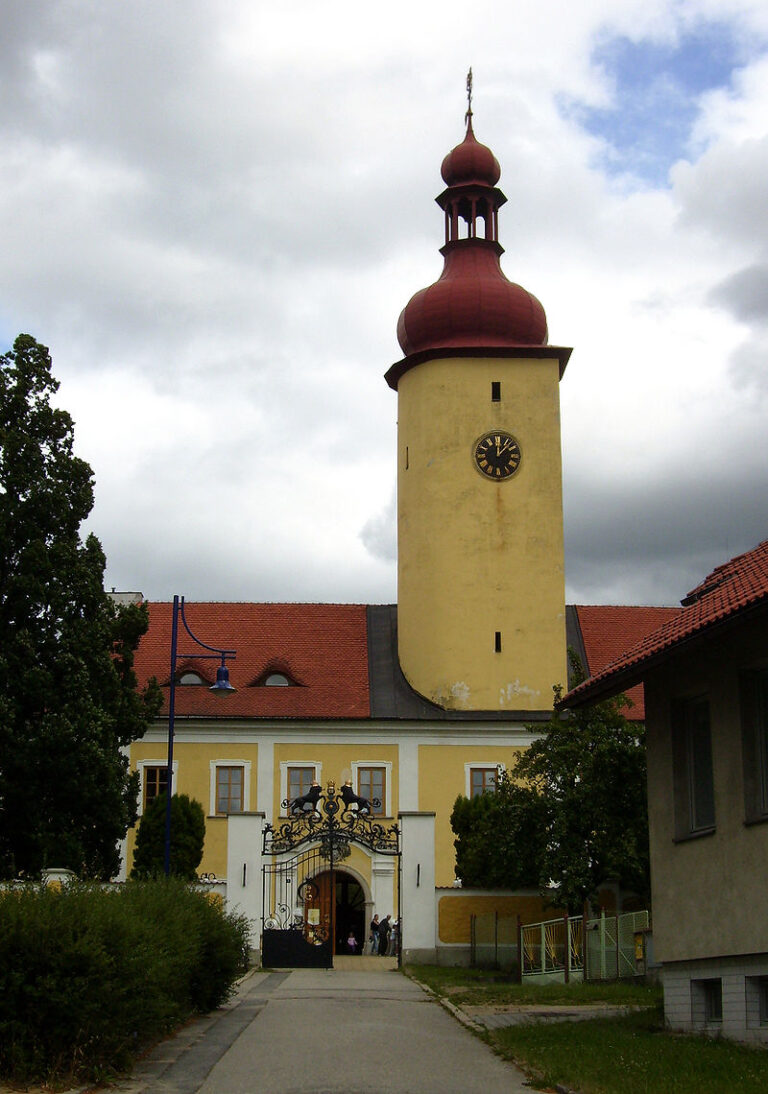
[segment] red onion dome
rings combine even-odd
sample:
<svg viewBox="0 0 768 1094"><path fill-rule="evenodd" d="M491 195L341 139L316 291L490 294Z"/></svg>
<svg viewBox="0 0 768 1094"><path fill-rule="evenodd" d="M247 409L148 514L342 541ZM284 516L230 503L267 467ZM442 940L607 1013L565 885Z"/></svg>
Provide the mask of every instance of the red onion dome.
<svg viewBox="0 0 768 1094"><path fill-rule="evenodd" d="M441 168L441 174L447 186L458 186L472 184L495 186L500 177L501 171L499 164L490 148L478 142L474 135L470 118L467 125L467 130L464 140L445 156Z"/></svg>
<svg viewBox="0 0 768 1094"><path fill-rule="evenodd" d="M444 271L438 281L414 295L400 315L397 331L398 340L405 356L422 351L445 348L473 348L547 345L548 335L545 311L538 299L522 287L508 280L499 266L499 246L476 240L459 240L448 244L442 249L445 259Z"/></svg>

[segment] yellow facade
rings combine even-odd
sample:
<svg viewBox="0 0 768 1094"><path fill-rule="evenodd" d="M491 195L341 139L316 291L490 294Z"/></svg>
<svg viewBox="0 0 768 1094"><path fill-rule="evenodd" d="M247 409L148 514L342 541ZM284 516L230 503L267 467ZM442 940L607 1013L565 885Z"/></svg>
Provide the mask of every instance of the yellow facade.
<svg viewBox="0 0 768 1094"><path fill-rule="evenodd" d="M447 723L438 733L375 724L344 735L344 739L329 742L327 734L316 740L300 729L275 737L265 733L258 744L247 735L228 734L221 726L207 722L191 734L182 729L177 733L174 750L174 792L186 794L202 803L206 822L204 856L198 872L223 877L227 871L227 818L215 814L215 794L211 771L219 763L248 766L246 812L262 812L272 824L284 813L280 805L286 795L286 768L315 764L318 780L324 786L332 779L338 787L349 777L354 781L357 765L386 765L387 781L384 823L395 823L401 810L435 813L435 877L437 886L451 886L455 878L454 834L449 823L456 796L469 794L470 771L475 768L511 770L517 756L535 737L520 726L462 723L458 725ZM162 767L167 763L166 725L159 721L144 740L131 745L131 767L142 772L142 787L146 786L144 767ZM372 857L357 848L346 863L370 883L372 875ZM131 867L135 836L134 828L128 834L126 848L128 873Z"/></svg>
<svg viewBox="0 0 768 1094"><path fill-rule="evenodd" d="M185 794L203 805L206 826L204 856L199 869L201 873L209 873L218 876L226 876L227 836L226 816L216 816L212 776L212 764L242 766L251 771L258 770L259 744L236 741L223 736L211 741L184 742L181 734L174 750L174 793ZM146 783L143 774L143 766L162 767L167 764L167 739L163 735L163 726L154 743L155 731L142 740L131 745L131 769L142 771L140 809L143 810L143 794ZM132 860L136 832L135 828L128 831L126 850L129 864ZM251 787L250 800L254 801L254 791Z"/></svg>
<svg viewBox="0 0 768 1094"><path fill-rule="evenodd" d="M513 921L519 916L522 923L531 923L557 917L557 913L542 895L536 894L501 895L497 892L486 895L453 892L440 897L438 901L438 937L440 942L454 945L470 943L472 916L495 914ZM509 932L510 922L504 926Z"/></svg>
<svg viewBox="0 0 768 1094"><path fill-rule="evenodd" d="M419 747L419 810L436 813L435 834L435 859L436 885L441 886L451 885L455 876L454 834L450 824L450 817L457 795L469 796L468 769L475 767L499 767L510 771L522 749L500 744L468 744L467 739L480 730L473 728L460 743L457 739L449 744L424 744Z"/></svg>
<svg viewBox="0 0 768 1094"><path fill-rule="evenodd" d="M362 740L351 748L348 743L333 745L324 743L317 745L306 740L274 745L273 799L269 806L277 809L286 793L280 771L287 765L300 765L309 762L316 765L317 780L324 786L332 779L338 788L348 779L353 779L354 770L353 765L382 764L389 765L388 770L392 774L387 788L389 809L385 809L385 815L396 818L398 808L397 777L398 748L396 744L378 745Z"/></svg>
<svg viewBox="0 0 768 1094"><path fill-rule="evenodd" d="M553 357L436 357L412 367L400 378L398 388L398 640L401 666L411 686L438 705L455 710L534 711L552 709L552 686L567 684L566 661L559 387L560 361L553 351ZM496 427L513 435L523 453L518 471L504 482L489 481L477 469L472 456L476 439Z"/></svg>

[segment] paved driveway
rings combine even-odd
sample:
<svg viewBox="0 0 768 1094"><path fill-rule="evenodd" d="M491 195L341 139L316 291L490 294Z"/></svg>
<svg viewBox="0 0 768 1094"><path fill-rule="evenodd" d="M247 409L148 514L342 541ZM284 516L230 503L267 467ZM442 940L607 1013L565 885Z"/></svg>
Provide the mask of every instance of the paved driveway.
<svg viewBox="0 0 768 1094"><path fill-rule="evenodd" d="M489 1094L528 1094L522 1073L503 1061L412 981L395 971L296 970L284 973L255 973L242 983L235 999L224 1009L189 1026L185 1031L157 1048L118 1089L125 1094L439 1094Z"/></svg>

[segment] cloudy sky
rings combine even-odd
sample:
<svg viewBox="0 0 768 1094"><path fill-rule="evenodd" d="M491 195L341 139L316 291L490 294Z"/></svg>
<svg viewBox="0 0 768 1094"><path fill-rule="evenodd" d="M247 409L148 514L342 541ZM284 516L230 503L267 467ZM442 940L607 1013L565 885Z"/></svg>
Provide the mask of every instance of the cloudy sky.
<svg viewBox="0 0 768 1094"><path fill-rule="evenodd" d="M88 526L105 545L108 584L153 598L390 602L396 598L394 503L396 398L382 375L401 355L395 333L398 314L413 293L440 276L443 216L436 205L442 156L463 138L466 70L473 65L475 132L501 162L503 268L544 302L552 344L575 347L562 387L567 600L580 603L674 603L715 565L768 537L768 7L763 0L473 0L470 10L450 0L394 0L376 6L353 0L5 0L0 48L0 349L23 330L50 347L63 404L75 418L77 450L95 469L97 501Z"/></svg>

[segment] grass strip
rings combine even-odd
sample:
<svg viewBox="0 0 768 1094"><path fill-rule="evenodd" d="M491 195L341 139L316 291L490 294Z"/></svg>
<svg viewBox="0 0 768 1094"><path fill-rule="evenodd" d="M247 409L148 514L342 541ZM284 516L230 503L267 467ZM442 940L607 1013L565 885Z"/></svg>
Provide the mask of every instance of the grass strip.
<svg viewBox="0 0 768 1094"><path fill-rule="evenodd" d="M420 965L408 965L405 971L427 985L438 995L444 996L456 1005L566 1005L571 1006L603 1003L615 1006L629 1005L651 1007L661 1002L661 989L656 985L628 982L560 983L538 984L527 982L519 985L507 975L489 970Z"/></svg>
<svg viewBox="0 0 768 1094"><path fill-rule="evenodd" d="M558 1084L585 1094L735 1094L764 1094L768 1089L768 1052L719 1039L672 1034L664 1029L661 1008L611 1019L597 1019L578 1022L536 1023L490 1031L489 1041L501 1055L541 1078L544 1085L552 1087Z"/></svg>
<svg viewBox="0 0 768 1094"><path fill-rule="evenodd" d="M665 1028L659 986L628 983L514 984L506 974L491 970L416 965L405 968L407 973L456 1006L574 1006L601 1003L616 1006L634 1006L643 1008L619 1017L596 1017L580 1021L543 1020L489 1030L482 1036L501 1055L532 1075L540 1088L560 1088L588 1094L764 1094L768 1089L768 1051L763 1047L750 1047L723 1039L674 1034Z"/></svg>

